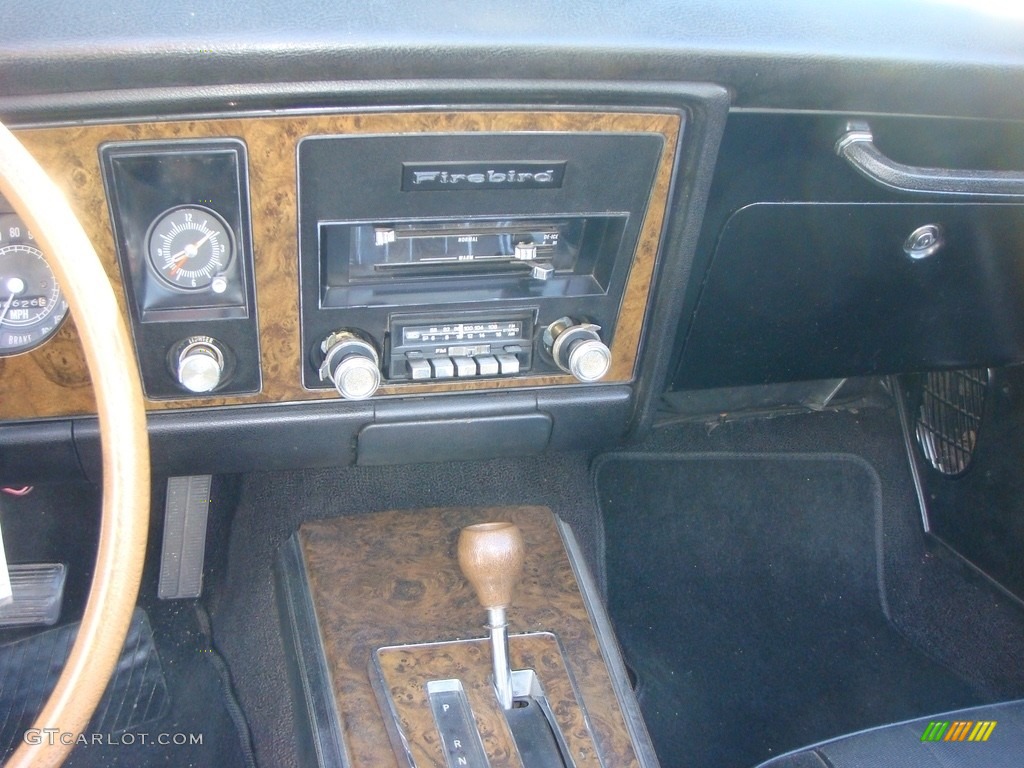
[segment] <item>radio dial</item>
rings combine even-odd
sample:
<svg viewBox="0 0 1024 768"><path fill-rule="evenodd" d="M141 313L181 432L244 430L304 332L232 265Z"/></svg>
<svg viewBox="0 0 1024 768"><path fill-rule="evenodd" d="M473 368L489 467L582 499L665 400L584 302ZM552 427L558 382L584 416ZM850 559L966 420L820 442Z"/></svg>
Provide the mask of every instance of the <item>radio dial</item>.
<svg viewBox="0 0 1024 768"><path fill-rule="evenodd" d="M588 323L579 323L565 316L548 326L543 335L543 341L546 349L558 367L571 374L580 382L588 383L600 380L607 374L611 364L611 353L608 347L599 337L600 326Z"/></svg>
<svg viewBox="0 0 1024 768"><path fill-rule="evenodd" d="M319 369L320 381L331 381L341 397L350 400L361 400L371 397L381 385L381 377L378 354L374 345L355 332L344 330L340 330L329 335L321 344L321 350L324 354L324 359Z"/></svg>

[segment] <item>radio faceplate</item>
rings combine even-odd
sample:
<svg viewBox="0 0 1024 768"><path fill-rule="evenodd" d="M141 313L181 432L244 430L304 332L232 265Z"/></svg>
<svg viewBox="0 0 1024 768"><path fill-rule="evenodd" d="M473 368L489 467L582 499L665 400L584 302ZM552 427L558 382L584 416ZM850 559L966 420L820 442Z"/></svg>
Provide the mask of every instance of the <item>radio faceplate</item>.
<svg viewBox="0 0 1024 768"><path fill-rule="evenodd" d="M363 136L315 136L300 141L298 152L302 343L306 353L302 384L311 389L335 387L333 362L325 368L323 341L340 330L357 334L375 347L385 384L446 379L530 378L576 371L575 363L553 358L542 331L563 320L586 325L595 344L607 354L664 144L661 133L523 133Z"/></svg>
<svg viewBox="0 0 1024 768"><path fill-rule="evenodd" d="M389 381L478 378L517 375L532 370L535 310L486 314L458 313L444 317L408 315L394 315L389 325L386 376Z"/></svg>

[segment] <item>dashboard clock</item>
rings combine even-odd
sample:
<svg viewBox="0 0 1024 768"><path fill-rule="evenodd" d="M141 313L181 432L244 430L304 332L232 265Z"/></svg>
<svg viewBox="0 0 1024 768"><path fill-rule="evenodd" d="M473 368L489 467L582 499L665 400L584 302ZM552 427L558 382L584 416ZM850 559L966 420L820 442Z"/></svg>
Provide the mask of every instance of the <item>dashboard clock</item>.
<svg viewBox="0 0 1024 768"><path fill-rule="evenodd" d="M234 246L230 228L223 218L213 210L198 206L181 206L165 211L151 225L148 241L148 254L151 266L162 280L174 288L188 291L211 290L215 293L222 293L227 285L223 273L233 257Z"/></svg>
<svg viewBox="0 0 1024 768"><path fill-rule="evenodd" d="M135 141L102 144L100 151L117 252L147 397L154 399L173 399L216 391L219 396L258 392L261 387L259 339L256 313L246 149L244 142L232 137L199 140Z"/></svg>

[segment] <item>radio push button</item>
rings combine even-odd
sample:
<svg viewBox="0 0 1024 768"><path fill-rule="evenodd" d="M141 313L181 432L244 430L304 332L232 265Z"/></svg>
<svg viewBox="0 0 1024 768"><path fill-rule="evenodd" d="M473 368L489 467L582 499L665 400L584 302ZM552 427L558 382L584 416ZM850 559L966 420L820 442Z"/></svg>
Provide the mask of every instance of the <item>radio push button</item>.
<svg viewBox="0 0 1024 768"><path fill-rule="evenodd" d="M500 372L503 375L517 374L520 370L520 362L518 358L515 354L506 354L497 355Z"/></svg>
<svg viewBox="0 0 1024 768"><path fill-rule="evenodd" d="M464 356L458 356L451 359L454 365L456 377L471 377L477 375L477 367L476 362L473 358Z"/></svg>
<svg viewBox="0 0 1024 768"><path fill-rule="evenodd" d="M429 362L424 358L410 358L407 362L408 369L410 378L414 380L423 380L431 378L431 368Z"/></svg>
<svg viewBox="0 0 1024 768"><path fill-rule="evenodd" d="M476 358L476 361L480 376L492 376L499 375L500 371L499 361L494 355L484 355Z"/></svg>
<svg viewBox="0 0 1024 768"><path fill-rule="evenodd" d="M432 371L433 377L438 379L454 377L455 373L454 363L451 358L445 357L439 357L437 358L430 358L429 362Z"/></svg>

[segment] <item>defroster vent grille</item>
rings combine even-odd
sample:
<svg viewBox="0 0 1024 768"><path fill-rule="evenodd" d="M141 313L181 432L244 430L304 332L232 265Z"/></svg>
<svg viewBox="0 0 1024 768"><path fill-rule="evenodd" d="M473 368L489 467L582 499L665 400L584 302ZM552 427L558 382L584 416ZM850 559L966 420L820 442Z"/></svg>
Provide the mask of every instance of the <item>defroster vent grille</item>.
<svg viewBox="0 0 1024 768"><path fill-rule="evenodd" d="M946 475L959 475L969 468L978 439L989 381L988 369L965 369L954 371L930 372L921 379L921 397L916 420L916 437L924 455L934 468Z"/></svg>

